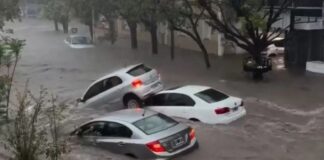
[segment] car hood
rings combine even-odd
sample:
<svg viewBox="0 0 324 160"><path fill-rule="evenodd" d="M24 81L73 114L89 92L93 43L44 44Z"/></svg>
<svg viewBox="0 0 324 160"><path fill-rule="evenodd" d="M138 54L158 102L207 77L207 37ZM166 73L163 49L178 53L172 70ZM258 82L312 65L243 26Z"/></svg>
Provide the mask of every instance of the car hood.
<svg viewBox="0 0 324 160"><path fill-rule="evenodd" d="M76 49L92 48L94 48L94 45L92 44L85 44L87 45L83 44L71 44L70 47Z"/></svg>

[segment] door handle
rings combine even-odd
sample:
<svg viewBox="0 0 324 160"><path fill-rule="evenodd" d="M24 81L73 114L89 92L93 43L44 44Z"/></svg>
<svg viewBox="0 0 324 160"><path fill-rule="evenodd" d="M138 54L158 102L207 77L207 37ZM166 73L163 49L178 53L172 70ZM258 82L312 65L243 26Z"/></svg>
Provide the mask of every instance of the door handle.
<svg viewBox="0 0 324 160"><path fill-rule="evenodd" d="M120 146L121 147L125 145L125 143L123 142L118 142L118 146Z"/></svg>

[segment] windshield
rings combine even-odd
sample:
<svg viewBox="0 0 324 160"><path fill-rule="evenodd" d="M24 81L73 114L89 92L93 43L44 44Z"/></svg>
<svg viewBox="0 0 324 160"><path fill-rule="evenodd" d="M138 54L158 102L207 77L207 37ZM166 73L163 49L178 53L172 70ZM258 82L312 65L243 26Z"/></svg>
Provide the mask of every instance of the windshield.
<svg viewBox="0 0 324 160"><path fill-rule="evenodd" d="M72 44L91 44L90 40L86 37L73 37L72 40Z"/></svg>
<svg viewBox="0 0 324 160"><path fill-rule="evenodd" d="M151 116L137 121L133 123L136 127L143 131L145 134L149 135L157 133L165 130L178 124L176 121L162 114L157 114L152 116Z"/></svg>
<svg viewBox="0 0 324 160"><path fill-rule="evenodd" d="M228 98L229 96L226 95L220 92L213 89L208 89L206 90L205 90L196 94L195 95L208 103L212 103L216 102L221 101Z"/></svg>

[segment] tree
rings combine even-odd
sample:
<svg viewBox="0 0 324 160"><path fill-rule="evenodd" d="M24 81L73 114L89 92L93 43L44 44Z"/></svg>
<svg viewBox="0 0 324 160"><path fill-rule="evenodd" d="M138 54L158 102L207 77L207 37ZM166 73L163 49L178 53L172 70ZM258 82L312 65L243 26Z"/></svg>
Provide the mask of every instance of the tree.
<svg viewBox="0 0 324 160"><path fill-rule="evenodd" d="M61 23L63 28L64 33L68 33L69 31L69 25L71 10L74 0L43 0L45 1L44 10L44 14L47 19L55 21L54 22L56 32L57 31L59 30L58 25L58 23Z"/></svg>
<svg viewBox="0 0 324 160"><path fill-rule="evenodd" d="M6 21L12 20L19 17L20 10L19 7L19 0L0 0L0 30L2 30L5 24L5 20Z"/></svg>
<svg viewBox="0 0 324 160"><path fill-rule="evenodd" d="M9 117L9 105L12 87L17 65L20 59L21 51L24 45L25 45L25 41L23 40L15 39L8 37L3 37L0 41L0 69L5 67L6 73L6 74L1 75L0 78L0 92L1 92L5 93L1 95L0 100L0 108L5 108L6 112L6 117L8 121Z"/></svg>
<svg viewBox="0 0 324 160"><path fill-rule="evenodd" d="M75 16L79 18L81 23L82 23L88 26L89 28L89 32L92 40L94 39L93 30L94 32L93 23L94 11L98 9L95 8L95 5L96 1L94 0L91 1L87 0L77 0L74 6Z"/></svg>
<svg viewBox="0 0 324 160"><path fill-rule="evenodd" d="M118 12L121 17L125 19L128 25L130 33L131 39L131 46L133 49L137 49L138 48L137 35L137 25L140 21L140 16L142 11L140 5L141 7L142 0L119 0L118 3Z"/></svg>
<svg viewBox="0 0 324 160"><path fill-rule="evenodd" d="M63 111L66 107L66 105L62 103L58 103L58 100L53 96L49 97L46 89L42 88L37 96L31 93L26 85L24 92L17 92L17 101L15 114L13 121L7 125L7 130L4 137L3 142L5 148L10 154L12 160L36 160L40 159L57 160L62 159L62 154L69 152L66 141L59 133L59 126L62 119Z"/></svg>
<svg viewBox="0 0 324 160"><path fill-rule="evenodd" d="M143 0L142 3L141 15L140 17L141 21L150 32L151 37L152 51L153 54L157 54L158 52L158 38L157 33L158 25L157 25L160 19L161 19L161 15L159 13L159 0Z"/></svg>
<svg viewBox="0 0 324 160"><path fill-rule="evenodd" d="M116 27L116 20L118 19L119 13L118 14L119 8L119 1L113 0L98 0L96 6L98 13L99 13L104 16L105 20L108 21L109 26L109 30L108 37L105 38L107 38L111 41L112 45L117 39L117 31L115 25Z"/></svg>
<svg viewBox="0 0 324 160"><path fill-rule="evenodd" d="M282 34L284 30L279 28L277 29L272 29L273 24L280 20L280 15L285 12L289 5L291 4L292 0L280 0L282 1L274 0L227 0L229 1L221 0L197 0L201 7L205 9L207 13L207 17L211 26L216 29L220 32L224 34L227 39L235 43L239 47L245 50L250 53L254 60L257 65L262 65L263 61L261 52L265 50L268 46L274 43L274 39ZM237 25L235 20L228 18L233 16L233 13L235 13L241 25Z"/></svg>
<svg viewBox="0 0 324 160"><path fill-rule="evenodd" d="M177 31L182 33L186 35L192 39L198 45L201 50L202 51L206 67L209 68L212 66L210 64L208 52L205 46L198 30L200 20L204 20L204 15L205 9L200 7L196 2L197 1L185 0L162 0L161 3L163 12L167 20L171 30ZM170 52L174 52L172 48ZM174 47L174 44L171 45ZM170 36L173 37L174 35Z"/></svg>

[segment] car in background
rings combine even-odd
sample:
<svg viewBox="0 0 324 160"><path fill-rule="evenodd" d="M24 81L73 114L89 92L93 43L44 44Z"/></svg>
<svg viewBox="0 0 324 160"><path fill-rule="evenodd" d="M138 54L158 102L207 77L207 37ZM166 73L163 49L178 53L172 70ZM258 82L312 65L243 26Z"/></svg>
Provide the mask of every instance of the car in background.
<svg viewBox="0 0 324 160"><path fill-rule="evenodd" d="M242 99L230 96L227 95L210 87L205 86L187 85L189 86L178 87L163 91L145 100L145 108L156 111L170 116L183 118L210 124L227 124L238 119L246 114L246 111Z"/></svg>
<svg viewBox="0 0 324 160"><path fill-rule="evenodd" d="M82 125L70 134L81 144L92 145L106 149L112 152L122 154L141 159L167 159L172 158L181 154L192 150L198 147L198 142L195 135L195 130L188 126L178 122L167 116L153 111L138 108L136 109L128 109L112 112L103 117L92 120Z"/></svg>
<svg viewBox="0 0 324 160"><path fill-rule="evenodd" d="M261 53L267 57L276 57L276 56L284 54L285 50L284 45L284 38L275 38L274 41L274 43L268 46L266 50Z"/></svg>
<svg viewBox="0 0 324 160"><path fill-rule="evenodd" d="M93 48L94 46L93 42L91 41L90 37L82 35L77 35L73 34L75 35L69 35L64 41L65 44L69 45L70 48L79 49L89 48Z"/></svg>
<svg viewBox="0 0 324 160"><path fill-rule="evenodd" d="M142 100L146 99L150 95L157 93L163 90L163 85L161 81L161 78L157 71L143 64L137 64L119 70L105 76L97 80L88 87L82 98L77 100L86 106L99 106L108 104L123 105L127 107L132 108L140 107L142 104Z"/></svg>

